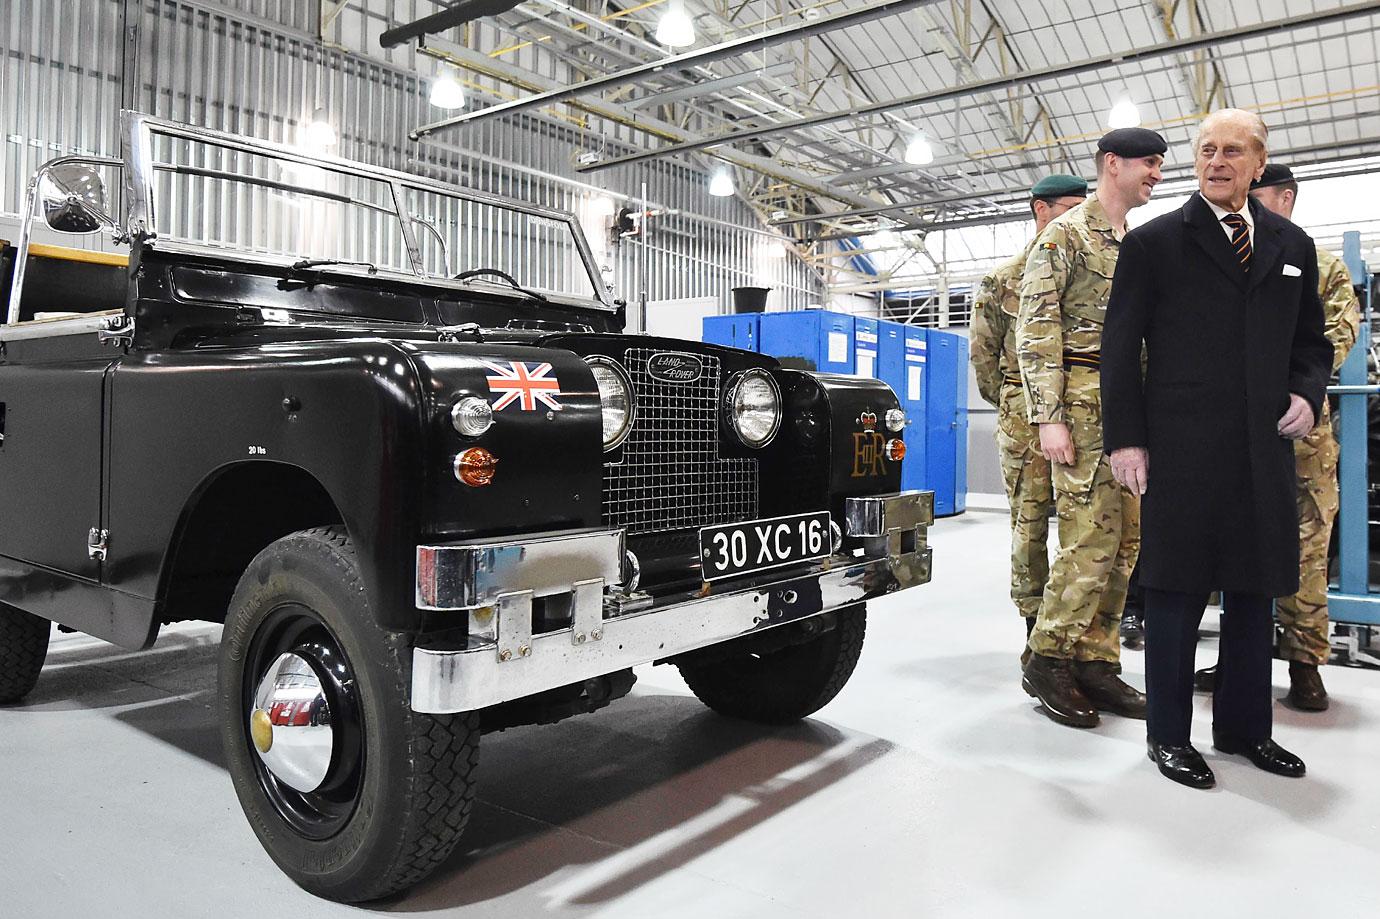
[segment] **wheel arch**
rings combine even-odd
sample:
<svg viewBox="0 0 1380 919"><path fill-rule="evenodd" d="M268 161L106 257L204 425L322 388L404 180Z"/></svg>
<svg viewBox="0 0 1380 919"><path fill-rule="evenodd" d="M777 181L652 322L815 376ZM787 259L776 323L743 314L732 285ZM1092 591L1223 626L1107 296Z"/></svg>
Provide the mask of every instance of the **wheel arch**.
<svg viewBox="0 0 1380 919"><path fill-rule="evenodd" d="M188 499L178 520L172 544L161 571L158 596L162 623L193 619L223 623L238 580L255 556L271 543L291 533L318 526L341 525L349 527L335 500L315 475L295 464L266 460L240 462L221 467L208 475Z"/></svg>

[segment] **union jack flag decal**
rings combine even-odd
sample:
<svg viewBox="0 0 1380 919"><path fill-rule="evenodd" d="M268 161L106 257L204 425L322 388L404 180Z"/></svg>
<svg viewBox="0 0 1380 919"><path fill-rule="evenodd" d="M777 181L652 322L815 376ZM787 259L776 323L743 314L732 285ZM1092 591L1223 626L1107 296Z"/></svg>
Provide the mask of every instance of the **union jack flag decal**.
<svg viewBox="0 0 1380 919"><path fill-rule="evenodd" d="M494 372L486 378L490 393L499 397L492 405L493 411L499 411L516 402L521 411L536 411L539 403L551 409L559 411L562 407L555 397L560 395L558 378L549 375L552 368L550 363L531 365L524 362L511 361L501 364L484 361L485 366Z"/></svg>

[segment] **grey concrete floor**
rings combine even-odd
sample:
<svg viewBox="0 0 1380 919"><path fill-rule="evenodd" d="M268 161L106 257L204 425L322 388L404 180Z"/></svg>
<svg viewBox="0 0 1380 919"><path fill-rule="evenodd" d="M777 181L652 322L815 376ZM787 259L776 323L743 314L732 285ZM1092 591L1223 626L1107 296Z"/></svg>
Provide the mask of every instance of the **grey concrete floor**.
<svg viewBox="0 0 1380 919"><path fill-rule="evenodd" d="M1006 598L1003 515L971 513L934 526L935 580L920 590L873 604L860 668L840 696L811 720L789 729L767 730L722 719L701 708L671 668L643 668L632 696L593 716L484 737L478 809L456 853L433 878L405 896L363 910L317 900L292 885L262 852L238 808L219 749L211 706L219 630L204 625L170 628L152 650L135 656L79 636L57 636L39 687L25 706L0 709L0 917L346 916L367 912L470 916L708 917L1117 916L1205 915L1266 917L1379 915L1380 801L1380 673L1331 667L1325 672L1334 707L1310 716L1276 705L1276 738L1308 760L1307 779L1279 779L1209 750L1209 700L1199 699L1194 738L1219 775L1215 791L1191 791L1162 779L1144 757L1143 724L1108 717L1098 729L1077 732L1046 721L1018 686L1019 623ZM1143 686L1141 654L1125 652L1127 678ZM1284 664L1275 663L1277 696L1288 686ZM1212 662L1214 643L1200 645L1200 666Z"/></svg>

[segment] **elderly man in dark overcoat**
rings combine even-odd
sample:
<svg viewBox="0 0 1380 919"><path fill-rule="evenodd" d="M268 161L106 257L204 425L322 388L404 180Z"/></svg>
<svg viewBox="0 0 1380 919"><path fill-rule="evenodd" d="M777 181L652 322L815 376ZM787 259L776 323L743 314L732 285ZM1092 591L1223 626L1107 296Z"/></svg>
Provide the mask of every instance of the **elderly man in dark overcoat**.
<svg viewBox="0 0 1380 919"><path fill-rule="evenodd" d="M1211 787L1216 777L1190 741L1195 639L1209 592L1222 590L1224 598L1212 745L1221 752L1243 754L1260 769L1286 776L1303 776L1305 763L1272 740L1271 658L1272 600L1298 590L1299 552L1292 441L1310 432L1321 409L1331 364L1331 346L1324 336L1314 243L1302 230L1247 196L1251 182L1261 174L1267 157L1266 126L1256 114L1232 109L1215 112L1203 122L1194 149L1199 191L1181 208L1128 233L1115 271L1102 346L1103 441L1117 479L1143 497L1140 573L1145 592L1148 755L1165 776L1192 787Z"/></svg>

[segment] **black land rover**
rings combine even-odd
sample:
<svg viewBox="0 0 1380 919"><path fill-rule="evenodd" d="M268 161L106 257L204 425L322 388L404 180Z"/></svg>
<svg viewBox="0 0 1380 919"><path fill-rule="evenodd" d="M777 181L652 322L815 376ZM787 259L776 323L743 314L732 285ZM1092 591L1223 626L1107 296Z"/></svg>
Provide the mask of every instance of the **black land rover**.
<svg viewBox="0 0 1380 919"><path fill-rule="evenodd" d="M0 703L17 703L39 679L52 621L135 650L150 645L164 622L223 621L217 703L229 770L247 818L271 856L299 885L328 898L359 902L400 890L426 876L455 846L472 807L479 737L485 732L592 711L629 692L637 664L671 662L703 702L726 715L773 724L802 718L831 700L851 674L862 647L866 599L928 581L930 495L898 492L903 415L891 390L873 380L784 369L768 356L624 331L623 307L610 302L573 216L384 169L125 113L121 159L69 156L48 162L30 184L20 238L0 253ZM54 231L108 236L106 251L31 243L31 223L39 214Z"/></svg>

